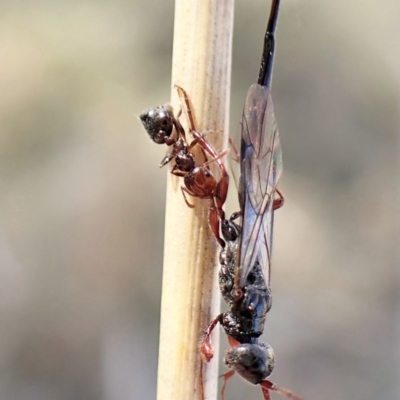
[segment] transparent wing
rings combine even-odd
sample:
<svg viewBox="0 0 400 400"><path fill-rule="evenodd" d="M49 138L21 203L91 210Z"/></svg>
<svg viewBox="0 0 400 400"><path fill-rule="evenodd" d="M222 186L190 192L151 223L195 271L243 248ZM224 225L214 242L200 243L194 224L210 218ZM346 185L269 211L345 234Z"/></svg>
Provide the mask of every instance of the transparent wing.
<svg viewBox="0 0 400 400"><path fill-rule="evenodd" d="M242 213L242 229L241 242L239 248L239 257L240 263L237 270L239 286L244 285L249 274L257 262L261 265L267 285L269 286L273 228L273 204L276 187L282 171L282 156L277 126L274 114L271 96L268 88L255 84L249 88L243 112L242 123L242 134L240 155L241 163L241 172L239 192L239 200Z"/></svg>
<svg viewBox="0 0 400 400"><path fill-rule="evenodd" d="M231 136L229 139L229 147L230 151L229 164L230 171L235 185L235 189L238 191L239 190L240 172L239 168L240 166L240 156L237 144Z"/></svg>

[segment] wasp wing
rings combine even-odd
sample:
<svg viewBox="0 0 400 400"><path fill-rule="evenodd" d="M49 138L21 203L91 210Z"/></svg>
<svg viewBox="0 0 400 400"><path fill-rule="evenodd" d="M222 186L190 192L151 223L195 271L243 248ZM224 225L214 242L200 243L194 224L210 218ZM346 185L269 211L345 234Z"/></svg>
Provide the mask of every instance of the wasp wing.
<svg viewBox="0 0 400 400"><path fill-rule="evenodd" d="M240 255L236 281L242 288L246 283L247 277L257 262L261 265L267 286L269 286L272 244L274 210L273 206L276 187L282 171L282 156L278 131L273 109L273 105L269 89L260 85L256 84L249 88L242 116L242 133L240 157L241 161L241 172L239 192L239 200L242 213L242 227L241 242L239 248Z"/></svg>

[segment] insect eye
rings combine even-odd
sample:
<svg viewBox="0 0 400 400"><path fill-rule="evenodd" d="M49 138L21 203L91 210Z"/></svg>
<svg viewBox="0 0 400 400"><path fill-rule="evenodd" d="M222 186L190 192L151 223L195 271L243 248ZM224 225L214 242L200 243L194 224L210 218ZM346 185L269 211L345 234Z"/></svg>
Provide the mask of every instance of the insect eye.
<svg viewBox="0 0 400 400"><path fill-rule="evenodd" d="M247 278L247 279L249 283L250 284L254 284L256 279L255 275L253 274L255 273L250 272Z"/></svg>
<svg viewBox="0 0 400 400"><path fill-rule="evenodd" d="M161 125L164 127L168 126L170 123L169 119L166 117L162 117L160 123L161 121Z"/></svg>

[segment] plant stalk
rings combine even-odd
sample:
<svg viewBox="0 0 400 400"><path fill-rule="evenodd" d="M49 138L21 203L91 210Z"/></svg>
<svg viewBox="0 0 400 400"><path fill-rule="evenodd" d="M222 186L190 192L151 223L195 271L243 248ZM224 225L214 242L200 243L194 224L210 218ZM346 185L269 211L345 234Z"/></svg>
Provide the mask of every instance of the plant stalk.
<svg viewBox="0 0 400 400"><path fill-rule="evenodd" d="M186 205L180 188L184 181L168 172L163 278L157 400L209 400L217 398L219 329L215 329L213 335L214 357L209 364L202 363L198 346L205 328L219 312L220 298L218 287L218 255L219 249L208 225L208 214L209 200L202 200L188 196L188 201L196 206L192 209ZM179 85L188 93L197 132L209 131L207 139L220 152L228 147L229 104L234 0L176 0L172 80L172 104L176 114L180 105L174 83ZM179 121L188 130L184 111ZM220 177L218 169L213 166L216 178Z"/></svg>

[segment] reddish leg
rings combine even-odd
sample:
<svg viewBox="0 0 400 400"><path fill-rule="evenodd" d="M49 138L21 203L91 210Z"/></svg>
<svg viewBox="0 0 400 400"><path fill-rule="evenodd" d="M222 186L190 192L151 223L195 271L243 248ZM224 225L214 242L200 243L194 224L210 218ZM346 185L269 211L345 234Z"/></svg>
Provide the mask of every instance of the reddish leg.
<svg viewBox="0 0 400 400"><path fill-rule="evenodd" d="M176 88L177 92L182 105L184 104L186 111L189 124L189 128L192 134L195 138L199 144L201 148L214 158L217 159L218 155L217 151L214 148L209 142L205 140L204 136L197 132L195 128L194 120L192 111L188 96L186 92L183 88L176 84L173 86ZM227 175L225 167L221 161L217 161L221 170L222 175Z"/></svg>
<svg viewBox="0 0 400 400"><path fill-rule="evenodd" d="M181 177L185 177L187 174L187 172L181 171L178 169L176 163L170 171L170 173L176 176Z"/></svg>
<svg viewBox="0 0 400 400"><path fill-rule="evenodd" d="M190 130L194 130L195 128L193 115L188 96L186 92L183 88L176 84L174 86L178 93L178 96L181 103L181 108L184 103L186 111L186 112L189 124L189 128Z"/></svg>
<svg viewBox="0 0 400 400"><path fill-rule="evenodd" d="M282 207L284 203L284 197L281 191L277 188L276 187L276 192L280 198L274 199L273 208L275 210L276 210Z"/></svg>
<svg viewBox="0 0 400 400"><path fill-rule="evenodd" d="M220 220L225 220L225 213L223 209L223 205L224 205L227 197L229 184L229 176L226 172L225 167L222 171L222 177L217 183L214 193L213 199L212 200L214 208L218 215L218 217L213 217L216 219L220 218L216 224L214 231L213 229L214 234L217 238L222 247L225 245L224 241L220 238L219 234ZM211 214L210 217L210 225L211 223ZM226 153L226 151L222 153L220 154ZM221 244L221 242L224 243L224 245ZM217 232L217 235L214 233Z"/></svg>
<svg viewBox="0 0 400 400"><path fill-rule="evenodd" d="M176 84L174 86L177 90L179 99L181 104L179 113L176 119L175 127L178 132L183 138L186 143L187 143L184 129L183 128L179 121L179 118L182 112L182 108L185 108L185 112L187 119L190 131L193 131L195 128L193 115L188 96L186 92L183 88ZM207 158L204 150L201 145L201 151L205 160ZM198 142L189 144L189 150Z"/></svg>
<svg viewBox="0 0 400 400"><path fill-rule="evenodd" d="M221 158L222 158L227 155L228 151L229 150L226 150L220 153L215 157L214 158L203 163L202 166L206 166L214 162L215 162L219 163Z"/></svg>
<svg viewBox="0 0 400 400"><path fill-rule="evenodd" d="M195 147L197 144L200 149L202 154L205 161L208 159L205 151L199 144L199 138L196 138L192 140L190 144L188 144L187 150L190 151L192 151L193 147Z"/></svg>
<svg viewBox="0 0 400 400"><path fill-rule="evenodd" d="M235 373L235 371L233 370L231 370L222 375L223 380L223 384L221 390L221 399L224 400L225 400L225 392L227 384L227 382Z"/></svg>
<svg viewBox="0 0 400 400"><path fill-rule="evenodd" d="M225 248L225 242L220 236L220 212L216 207L214 198L210 198L209 215L209 225L212 232L219 244L222 248Z"/></svg>
<svg viewBox="0 0 400 400"><path fill-rule="evenodd" d="M268 389L267 389L262 386L263 387L261 387L264 399L265 400L271 400L270 394Z"/></svg>
<svg viewBox="0 0 400 400"><path fill-rule="evenodd" d="M223 219L225 218L225 214L222 208L225 203L227 197L229 184L229 175L226 175L221 177L221 178L218 182L216 187L214 196L216 207L218 211L220 218Z"/></svg>
<svg viewBox="0 0 400 400"><path fill-rule="evenodd" d="M235 339L230 336L228 336L228 341L230 346L232 347L236 347L240 345L240 342L239 342Z"/></svg>
<svg viewBox="0 0 400 400"><path fill-rule="evenodd" d="M188 202L187 198L185 194L185 192L190 195L194 197L195 197L194 194L185 187L183 186L181 186L181 190L186 204L187 204L187 206L191 208L195 208L195 205L192 204Z"/></svg>
<svg viewBox="0 0 400 400"><path fill-rule="evenodd" d="M209 154L212 158L211 160L205 162L202 166L208 168L208 165L213 162L217 162L222 176L216 187L214 198L211 203L209 214L209 222L211 229L219 244L223 247L225 246L225 242L221 239L219 231L220 229L220 222L218 218L226 218L222 208L226 200L229 183L229 177L225 167L221 159L227 154L228 150L226 150L219 154L211 144L205 139L205 135L200 133L195 130L194 118L188 96L185 90L175 83L174 87L176 88L181 104L181 109L184 108L186 112L189 128L194 138L188 147L189 152L197 143L202 150L205 159L207 159L205 152ZM178 132L183 132L183 138L184 136L184 131L178 120L179 126L176 128ZM186 203L190 206L185 196L183 188L182 192L185 198ZM192 194L186 190L184 191L192 195Z"/></svg>
<svg viewBox="0 0 400 400"><path fill-rule="evenodd" d="M225 168L221 169L222 175L221 179L217 183L213 197L210 203L210 212L209 216L210 226L212 230L214 235L223 249L225 246L225 242L221 239L220 234L220 220L225 219L225 214L223 208L223 206L226 200L228 192L229 180L229 176L226 172ZM227 149L215 158L206 163L207 164L213 161L217 161L227 153Z"/></svg>
<svg viewBox="0 0 400 400"><path fill-rule="evenodd" d="M170 169L170 173L176 176L180 177L184 177L188 174L186 172L182 171L179 170L176 164L175 164L171 170Z"/></svg>
<svg viewBox="0 0 400 400"><path fill-rule="evenodd" d="M180 107L178 112L175 118L174 119L174 123L175 129L179 137L180 135L186 143L186 136L185 131L179 120L182 113L182 107Z"/></svg>
<svg viewBox="0 0 400 400"><path fill-rule="evenodd" d="M196 131L192 131L196 133L194 136L196 136L195 137L189 145L188 148L188 150L190 150L201 141L204 142L206 142L212 149L212 154L209 153L210 155L215 156L215 154L218 154L216 150L207 142L206 141L205 137L209 134L212 133L222 133L222 131L207 131L203 132L200 134Z"/></svg>
<svg viewBox="0 0 400 400"><path fill-rule="evenodd" d="M200 350L202 359L204 362L208 362L212 359L213 355L213 351L211 339L211 334L216 325L221 322L222 318L222 314L219 314L209 325L206 329L204 333L204 336L200 344Z"/></svg>
<svg viewBox="0 0 400 400"><path fill-rule="evenodd" d="M270 397L265 397L265 392L274 391L279 394L293 400L305 400L300 397L296 395L292 392L284 388L277 387L275 384L268 380L265 380L260 383L264 396L264 400L269 400Z"/></svg>
<svg viewBox="0 0 400 400"><path fill-rule="evenodd" d="M191 191L184 186L181 186L182 195L183 195L185 202L189 208L195 208L195 205L192 204L188 201L186 196L185 193L189 194L190 196L197 197ZM170 172L174 175L180 177L184 177L188 174L185 172L183 172L178 170L176 165L174 165L174 166Z"/></svg>
<svg viewBox="0 0 400 400"><path fill-rule="evenodd" d="M200 133L195 130L194 129L191 133L198 142L199 144L211 157L216 158L218 157L218 153L211 144L207 141L205 139ZM218 163L219 167L221 170L222 175L226 175L227 174L226 169L223 163L219 160Z"/></svg>

